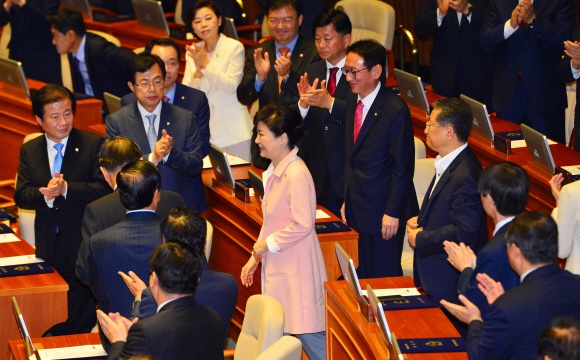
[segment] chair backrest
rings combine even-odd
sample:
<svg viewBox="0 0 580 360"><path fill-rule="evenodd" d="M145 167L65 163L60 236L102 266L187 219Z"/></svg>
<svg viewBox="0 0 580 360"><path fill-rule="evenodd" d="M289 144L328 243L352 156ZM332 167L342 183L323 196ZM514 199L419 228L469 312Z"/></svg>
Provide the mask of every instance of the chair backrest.
<svg viewBox="0 0 580 360"><path fill-rule="evenodd" d="M301 341L294 337L290 336L283 336L265 351L256 358L256 360L300 360L302 355L302 346Z"/></svg>
<svg viewBox="0 0 580 360"><path fill-rule="evenodd" d="M435 158L424 158L420 159L415 159L415 171L413 180L420 207L427 192L429 186L435 174L435 168L434 166Z"/></svg>
<svg viewBox="0 0 580 360"><path fill-rule="evenodd" d="M272 35L269 28L268 24L268 20L267 15L265 15L262 22L262 27L261 34L262 38L264 38L271 37Z"/></svg>
<svg viewBox="0 0 580 360"><path fill-rule="evenodd" d="M20 236L30 244L31 246L35 247L35 234L34 230L35 214L35 210L26 210L18 208L17 211L19 216L18 220L20 228ZM25 136L23 143L25 143L31 140L43 135L43 133L32 133ZM16 175L15 180L16 185L18 180L18 175Z"/></svg>
<svg viewBox="0 0 580 360"><path fill-rule="evenodd" d="M93 30L88 30L86 31L100 36L104 38L108 41L114 44L118 47L121 47L121 44L119 40L114 36L110 34L104 32Z"/></svg>
<svg viewBox="0 0 580 360"><path fill-rule="evenodd" d="M176 6L174 14L174 22L181 25L185 25L185 24L182 18L182 6L183 0L178 0L176 4Z"/></svg>
<svg viewBox="0 0 580 360"><path fill-rule="evenodd" d="M235 26L234 19L227 17L225 17L224 21L223 34L233 39L238 40L239 40L239 37Z"/></svg>
<svg viewBox="0 0 580 360"><path fill-rule="evenodd" d="M395 12L392 6L384 2L377 0L343 0L336 3L335 7L342 6L345 12L349 17L353 26L351 43L363 39L375 39L387 49L392 49L393 40L395 28Z"/></svg>
<svg viewBox="0 0 580 360"><path fill-rule="evenodd" d="M8 24L3 27L2 33L0 37L0 57L7 58L9 58L9 52L8 45L10 41L11 37L11 27L9 22Z"/></svg>
<svg viewBox="0 0 580 360"><path fill-rule="evenodd" d="M283 336L284 324L284 310L279 301L269 296L263 295L253 295L247 301L243 325L238 340L235 351L234 360L253 360L271 346Z"/></svg>
<svg viewBox="0 0 580 360"><path fill-rule="evenodd" d="M208 262L209 262L210 255L212 246L213 234L213 228L212 224L208 221L206 220L207 225L206 242L205 255Z"/></svg>
<svg viewBox="0 0 580 360"><path fill-rule="evenodd" d="M145 47L139 47L141 48L137 48L132 51L136 54L139 54L145 51Z"/></svg>
<svg viewBox="0 0 580 360"><path fill-rule="evenodd" d="M415 159L421 159L426 158L426 150L425 145L422 140L416 137L414 137L415 157Z"/></svg>

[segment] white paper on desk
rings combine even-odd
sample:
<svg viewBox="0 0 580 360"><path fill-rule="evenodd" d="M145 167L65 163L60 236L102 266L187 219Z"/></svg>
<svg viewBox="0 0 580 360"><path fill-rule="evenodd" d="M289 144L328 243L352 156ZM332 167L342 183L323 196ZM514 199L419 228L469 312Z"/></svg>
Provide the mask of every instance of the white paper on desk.
<svg viewBox="0 0 580 360"><path fill-rule="evenodd" d="M323 210L317 209L316 212L316 219L322 219L329 218L332 217L325 212Z"/></svg>
<svg viewBox="0 0 580 360"><path fill-rule="evenodd" d="M250 188L249 191L249 195L251 196L255 196L255 193L253 188Z"/></svg>
<svg viewBox="0 0 580 360"><path fill-rule="evenodd" d="M248 165L251 163L241 158L234 155L227 154L228 160L230 167L232 166L241 165ZM208 155L203 160L203 169L211 169L212 167L211 162Z"/></svg>
<svg viewBox="0 0 580 360"><path fill-rule="evenodd" d="M569 172L573 175L580 175L580 165L575 165L573 166L562 166L563 169Z"/></svg>
<svg viewBox="0 0 580 360"><path fill-rule="evenodd" d="M521 148L526 147L526 143L524 139L520 140L512 140L511 143L511 148ZM548 140L548 144L551 145L557 144L558 143L549 139Z"/></svg>
<svg viewBox="0 0 580 360"><path fill-rule="evenodd" d="M26 264L39 263L44 262L44 260L36 257L33 253L30 255L17 256L0 258L0 266L22 265Z"/></svg>
<svg viewBox="0 0 580 360"><path fill-rule="evenodd" d="M88 358L93 358L98 357L102 358L108 356L104 349L102 345L89 345L69 347L49 349L38 350L41 360L56 360L65 359Z"/></svg>
<svg viewBox="0 0 580 360"><path fill-rule="evenodd" d="M420 294L416 288L396 288L394 289L373 289L377 297L388 296L398 295L403 296L419 296ZM362 295L367 295L367 291L366 290L362 290Z"/></svg>
<svg viewBox="0 0 580 360"><path fill-rule="evenodd" d="M4 243L20 241L20 239L12 233L8 233L6 234L0 234L0 243Z"/></svg>

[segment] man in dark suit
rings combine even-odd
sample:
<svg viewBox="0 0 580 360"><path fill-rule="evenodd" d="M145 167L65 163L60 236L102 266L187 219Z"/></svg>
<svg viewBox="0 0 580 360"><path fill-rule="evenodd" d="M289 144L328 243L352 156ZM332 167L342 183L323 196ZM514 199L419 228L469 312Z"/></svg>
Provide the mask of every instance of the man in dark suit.
<svg viewBox="0 0 580 360"><path fill-rule="evenodd" d="M556 317L551 320L548 326L540 335L538 342L538 351L539 359L544 360L562 360L578 358L580 354L580 321L571 317Z"/></svg>
<svg viewBox="0 0 580 360"><path fill-rule="evenodd" d="M150 41L146 46L144 52L159 56L164 61L166 73L164 84L164 101L192 112L197 123L201 139L203 143L203 157L207 156L209 149L210 130L209 125L210 111L208 101L204 92L184 85L176 81L179 75L179 71L181 52L179 47L173 39L165 38L160 38ZM122 107L135 103L137 100L135 93L131 92L121 99L121 103Z"/></svg>
<svg viewBox="0 0 580 360"><path fill-rule="evenodd" d="M456 305L444 300L441 303L460 320L470 325L466 341L469 359L477 360L484 359L538 359L538 339L540 334L548 325L552 318L562 316L580 317L580 276L572 274L560 268L556 261L558 252L558 236L557 225L550 216L539 212L524 212L516 217L509 226L505 239L510 265L521 278L521 284L504 293L500 285L487 276L483 276L482 286L486 289L486 295L490 304L483 323L479 309L462 295L460 299L465 306Z"/></svg>
<svg viewBox="0 0 580 360"><path fill-rule="evenodd" d="M238 289L236 279L230 274L213 271L209 268L205 254L202 258L203 272L197 289L194 296L197 303L215 310L220 316L223 322L226 336L237 301L238 295ZM199 253L205 253L206 244L207 222L198 212L185 208L174 208L161 222L161 234L165 243L184 243L190 245ZM131 320L137 317L142 320L156 314L158 305L152 296L151 291L135 273L131 272L128 274L120 273L130 291L135 297L134 307L130 317Z"/></svg>
<svg viewBox="0 0 580 360"><path fill-rule="evenodd" d="M414 248L414 280L417 287L421 286L432 299L439 302L442 298L457 303L457 281L460 273L448 262L443 242L447 240L458 244L462 242L470 247L475 253L488 242L486 217L478 190L478 182L482 167L479 161L470 149L467 140L470 132L473 116L467 104L455 98L445 98L432 103L434 108L426 125L426 144L434 151L438 153L435 163L436 173L428 189L418 216L407 221L409 242ZM465 332L464 326L451 317L459 331Z"/></svg>
<svg viewBox="0 0 580 360"><path fill-rule="evenodd" d="M177 106L162 101L164 80L166 76L164 63L158 56L146 53L142 53L135 56L129 63L127 69L127 76L129 86L136 95L137 101L106 117L106 138L112 138L119 135L123 135L135 141L141 149L143 158L157 165L162 177L163 185L165 189L179 193L183 198L187 207L200 212L207 209L203 184L201 178L201 173L204 155L203 146L194 114Z"/></svg>
<svg viewBox="0 0 580 360"><path fill-rule="evenodd" d="M564 43L566 56L561 61L558 68L558 78L562 83L566 84L575 82L580 76L580 27L576 27L573 34L571 41L565 41ZM577 84L575 113L574 122L574 150L575 150L580 152L580 111L578 108L580 103L580 92Z"/></svg>
<svg viewBox="0 0 580 360"><path fill-rule="evenodd" d="M142 321L135 319L133 323L117 314L106 315L102 310L97 311L100 324L112 345L108 356L109 360L142 355L150 356L158 360L186 359L199 360L223 359L223 348L225 340L222 320L215 311L197 303L194 296L202 271L202 261L203 253L198 253L187 244L167 243L157 247L151 258L150 265L151 273L149 281L151 292L160 309L156 314Z"/></svg>
<svg viewBox="0 0 580 360"><path fill-rule="evenodd" d="M491 107L492 73L493 58L491 54L484 53L479 47L479 35L481 26L489 10L489 0L459 0L455 1L445 0L423 0L415 21L415 28L419 39L426 40L433 37L434 41L431 53L431 80L434 92L449 97L459 97L462 93Z"/></svg>
<svg viewBox="0 0 580 360"><path fill-rule="evenodd" d="M565 85L558 81L557 72L563 49L563 42L570 38L574 25L574 6L572 0L525 0L520 2L505 0L491 0L491 8L482 26L479 46L486 52L494 52L492 107L496 110L499 117L519 124L524 123L552 139L565 144L565 118L564 114L567 103Z"/></svg>
<svg viewBox="0 0 580 360"><path fill-rule="evenodd" d="M26 77L53 84L61 84L62 80L60 68L60 57L51 43L52 37L50 33L50 28L46 21L46 17L57 11L60 5L60 0L0 0L0 28L10 23L11 27L11 38L8 45L9 51L9 58L21 62L25 73Z"/></svg>
<svg viewBox="0 0 580 360"><path fill-rule="evenodd" d="M479 250L476 257L474 252L463 243L459 245L454 242L444 241L445 250L449 256L448 260L457 270L461 272L457 285L458 292L466 297L479 308L481 313L485 316L488 305L487 299L478 287L478 276L484 273L502 284L506 291L519 285L519 277L510 266L504 242L507 229L511 221L519 214L524 211L527 201L529 189L528 175L522 167L512 162L498 162L482 171L479 181L479 191L485 212L493 219L495 226L492 240Z"/></svg>
<svg viewBox="0 0 580 360"><path fill-rule="evenodd" d="M125 137L119 136L112 139L107 139L101 147L99 158L99 165L106 181L114 192L91 203L85 209L82 226L82 241L76 264L76 274L78 279L89 285L89 266L88 262L89 250L89 241L92 235L124 220L127 211L120 200L117 188L117 175L124 166L141 158L141 150L134 141ZM177 193L161 189L159 203L155 211L159 218L165 217L173 207L185 206L183 198Z"/></svg>
<svg viewBox="0 0 580 360"><path fill-rule="evenodd" d="M344 201L345 128L347 99L352 94L350 86L341 70L344 66L351 38L352 25L347 15L340 9L331 9L316 17L313 25L315 29L316 47L322 60L307 66L298 86L300 97L298 107L303 118L305 131L300 146L300 155L305 161L313 177L317 198L317 203L323 206L337 216L340 216L340 209ZM311 87L308 79L315 79ZM316 88L319 83L321 88Z"/></svg>
<svg viewBox="0 0 580 360"><path fill-rule="evenodd" d="M43 259L53 266L69 285L68 298L68 320L51 328L54 336L90 332L95 323L94 309L95 303L88 288L75 277L75 263L81 242L81 231L82 215L87 204L109 193L110 189L99 170L98 155L103 139L97 135L73 128L73 115L76 103L70 91L58 85L46 85L36 93L32 100L32 107L38 123L46 134L21 145L16 189L14 199L18 207L25 209L36 210L35 226L36 248L36 256Z"/></svg>
<svg viewBox="0 0 580 360"><path fill-rule="evenodd" d="M237 91L238 100L245 105L250 105L258 99L260 108L272 101L294 104L298 102L299 96L297 85L307 65L320 60L314 43L301 37L298 32L303 20L303 9L301 0L272 0L267 3L268 25L274 39L249 50L246 57L247 59L243 77ZM256 131L254 128L251 144L251 159L253 164L265 170L271 161L261 157L257 146L254 141L256 137Z"/></svg>
<svg viewBox="0 0 580 360"><path fill-rule="evenodd" d="M119 97L128 93L129 89L124 79L125 69L128 63L136 54L122 47L118 47L101 36L86 32L84 21L80 12L62 8L48 18L48 22L51 27L53 42L59 54L68 54L74 92L92 96L100 100L104 100L103 92L107 92Z"/></svg>
<svg viewBox="0 0 580 360"><path fill-rule="evenodd" d="M409 205L418 208L413 184L414 164L414 150L413 127L409 110L404 101L384 86L386 79L383 67L386 62L386 49L375 40L362 40L351 45L346 59L343 75L349 83L353 93L348 100L347 105L345 149L345 201L341 209L342 219L359 234L358 250L359 256L359 266L357 270L359 278L372 278L402 275L401 261L405 224Z"/></svg>

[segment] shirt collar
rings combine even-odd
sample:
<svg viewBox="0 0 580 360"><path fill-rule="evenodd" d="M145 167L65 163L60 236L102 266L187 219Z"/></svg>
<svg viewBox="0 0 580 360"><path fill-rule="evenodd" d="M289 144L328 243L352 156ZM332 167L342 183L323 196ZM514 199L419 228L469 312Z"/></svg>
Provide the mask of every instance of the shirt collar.
<svg viewBox="0 0 580 360"><path fill-rule="evenodd" d="M175 94L177 86L177 82L175 82L173 88L166 94L165 94L169 99L168 103L173 104L174 102Z"/></svg>
<svg viewBox="0 0 580 360"><path fill-rule="evenodd" d="M372 92L363 99L358 94L358 100L362 100L362 102L365 108L368 110L374 101L382 85L380 81L379 82L373 92Z"/></svg>
<svg viewBox="0 0 580 360"><path fill-rule="evenodd" d="M47 142L47 147L49 151L49 152L53 150L56 151L54 148L54 145L57 144L57 143L49 139L47 135L45 133L45 135ZM63 144L63 147L61 151L64 156L64 150L66 147L70 135L65 138L66 139L61 140L61 142L59 143Z"/></svg>
<svg viewBox="0 0 580 360"><path fill-rule="evenodd" d="M159 313L162 308L166 305L171 302L180 299L178 298L173 298L175 299L171 299L163 303L158 306L157 313Z"/></svg>
<svg viewBox="0 0 580 360"><path fill-rule="evenodd" d="M137 210L131 210L126 212L126 214L128 214L138 212L150 212L155 213L155 211L154 210L146 209L139 209Z"/></svg>
<svg viewBox="0 0 580 360"><path fill-rule="evenodd" d="M155 121L159 120L160 119L160 115L163 102L162 100L161 100L158 105L152 113L149 113L146 109L145 110L137 100L137 103L138 109L143 120L144 118L145 120L145 115L155 114L156 116Z"/></svg>
<svg viewBox="0 0 580 360"><path fill-rule="evenodd" d="M75 56L79 61L80 62L85 62L85 49L86 37L86 33L83 37L79 47L76 53L75 52Z"/></svg>
<svg viewBox="0 0 580 360"><path fill-rule="evenodd" d="M524 279L532 272L538 269L540 267L535 267L537 268L533 268L527 271L523 274L520 277L520 283L523 283Z"/></svg>
<svg viewBox="0 0 580 360"><path fill-rule="evenodd" d="M465 143L465 144L459 147L448 154L446 156L442 157L439 155L436 157L435 164L436 171L439 176L441 176L457 156L467 147L467 143Z"/></svg>
<svg viewBox="0 0 580 360"><path fill-rule="evenodd" d="M275 49L278 54L280 48L288 48L290 53L293 53L294 49L295 46L299 36L298 34L290 43L285 46L282 46L277 43L274 40L275 45Z"/></svg>
<svg viewBox="0 0 580 360"><path fill-rule="evenodd" d="M512 221L515 217L516 216L510 216L505 219L498 222L495 226L495 228L492 236L496 236L495 235L505 224L507 224Z"/></svg>
<svg viewBox="0 0 580 360"><path fill-rule="evenodd" d="M339 61L336 65L332 65L329 61L324 61L326 62L327 70L334 67L338 67L338 71L341 72L343 67L345 66L346 57L343 58L343 59Z"/></svg>

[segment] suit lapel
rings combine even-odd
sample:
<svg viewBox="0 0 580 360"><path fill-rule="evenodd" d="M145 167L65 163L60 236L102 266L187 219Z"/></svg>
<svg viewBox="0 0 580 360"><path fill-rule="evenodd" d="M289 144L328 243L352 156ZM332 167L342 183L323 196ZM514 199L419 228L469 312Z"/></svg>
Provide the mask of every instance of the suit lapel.
<svg viewBox="0 0 580 360"><path fill-rule="evenodd" d="M273 94L278 94L278 76L276 71L274 67L277 56L276 51L275 45L275 41L273 40L269 43L268 49L264 49L269 53L270 66L270 70L267 78L264 87L268 86L271 89L265 89ZM276 95L276 99L279 100L279 95ZM264 91L264 89L261 90Z"/></svg>
<svg viewBox="0 0 580 360"><path fill-rule="evenodd" d="M173 104L180 107L185 108L186 108L187 99L185 97L184 85L181 84L177 82L175 82L176 89L175 90Z"/></svg>
<svg viewBox="0 0 580 360"><path fill-rule="evenodd" d="M128 123L128 129L133 135L128 137L136 141L140 147L143 154L149 153L145 150L150 148L149 143L142 118L137 105L138 100L131 106L133 107L128 119L126 119ZM151 148L149 152L152 152Z"/></svg>
<svg viewBox="0 0 580 360"><path fill-rule="evenodd" d="M298 72L298 70L302 64L304 60L304 50L305 44L301 36L299 35L298 34L298 38L294 48L291 54L291 60L292 64L291 68L296 72Z"/></svg>
<svg viewBox="0 0 580 360"><path fill-rule="evenodd" d="M427 210L429 209L429 201L431 198L430 194L431 194L433 186L435 181L436 175L434 175L432 180L423 199L423 201L421 205L421 207L418 218L418 224L421 224L423 220L426 216L428 214Z"/></svg>
<svg viewBox="0 0 580 360"><path fill-rule="evenodd" d="M160 117L159 129L157 135L157 139L160 140L162 136L162 129L166 130L169 135L172 135L171 128L173 124L173 118L172 114L173 114L171 107L171 104L165 103L162 104L162 105Z"/></svg>
<svg viewBox="0 0 580 360"><path fill-rule="evenodd" d="M333 97L337 99L339 99L343 98L345 94L349 91L350 87L350 84L346 81L346 76L342 75L339 80L334 94Z"/></svg>
<svg viewBox="0 0 580 360"><path fill-rule="evenodd" d="M66 180L72 170L79 152L82 145L80 139L80 135L78 132L78 130L73 128L70 133L65 152L63 159L61 170L61 174L64 174Z"/></svg>
<svg viewBox="0 0 580 360"><path fill-rule="evenodd" d="M42 177L42 183L48 184L53 174L51 174L48 156L46 135L43 134L39 140L37 144L39 148L38 151L33 152L39 157L37 162L40 167L40 173Z"/></svg>
<svg viewBox="0 0 580 360"><path fill-rule="evenodd" d="M382 85L366 116L364 120L361 128L357 137L356 142L353 149L353 153L355 152L376 122L381 116L381 108L384 103L384 92L386 90Z"/></svg>

